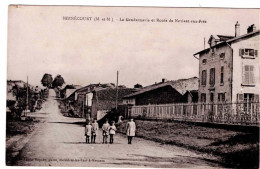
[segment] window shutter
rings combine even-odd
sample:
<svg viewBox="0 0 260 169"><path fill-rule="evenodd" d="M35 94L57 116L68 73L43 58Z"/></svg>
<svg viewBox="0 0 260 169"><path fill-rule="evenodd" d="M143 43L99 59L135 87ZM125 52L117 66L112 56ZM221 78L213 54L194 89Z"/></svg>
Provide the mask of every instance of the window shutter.
<svg viewBox="0 0 260 169"><path fill-rule="evenodd" d="M244 67L244 84L250 84L250 66L246 65Z"/></svg>
<svg viewBox="0 0 260 169"><path fill-rule="evenodd" d="M242 56L244 55L244 49L239 49L239 55Z"/></svg>
<svg viewBox="0 0 260 169"><path fill-rule="evenodd" d="M257 94L254 95L254 100L255 102L259 102L259 95Z"/></svg>
<svg viewBox="0 0 260 169"><path fill-rule="evenodd" d="M250 66L249 75L250 79L249 83L252 84L256 83L255 82L254 73L254 66L252 65Z"/></svg>
<svg viewBox="0 0 260 169"><path fill-rule="evenodd" d="M258 50L255 50L255 57L259 56L258 55Z"/></svg>
<svg viewBox="0 0 260 169"><path fill-rule="evenodd" d="M237 94L237 101L239 102L243 102L244 101L244 97L243 94Z"/></svg>
<svg viewBox="0 0 260 169"><path fill-rule="evenodd" d="M242 65L242 84L246 84L245 75L245 67L246 66Z"/></svg>
<svg viewBox="0 0 260 169"><path fill-rule="evenodd" d="M205 70L205 81L204 85L208 84L207 83L207 70Z"/></svg>
<svg viewBox="0 0 260 169"><path fill-rule="evenodd" d="M215 83L215 68L213 68L213 86Z"/></svg>

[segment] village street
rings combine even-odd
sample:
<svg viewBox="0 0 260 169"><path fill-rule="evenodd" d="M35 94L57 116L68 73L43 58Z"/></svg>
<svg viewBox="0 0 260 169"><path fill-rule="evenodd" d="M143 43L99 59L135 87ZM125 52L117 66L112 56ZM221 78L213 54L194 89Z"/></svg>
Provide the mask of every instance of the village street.
<svg viewBox="0 0 260 169"><path fill-rule="evenodd" d="M165 167L178 168L182 167L186 168L193 167L200 168L221 167L215 162L218 159L202 154L198 154L179 147L168 145L164 145L138 138L134 138L132 146L127 144L127 138L123 135L117 134L113 145L101 143L102 139L100 133L97 139L97 144L85 144L84 129L84 119L76 118L71 118L65 117L59 112L58 103L55 97L55 92L50 89L50 95L48 100L44 104L42 109L38 112L34 113L35 117L44 119L36 131L22 149L19 154L16 163L17 165L40 166L74 166L97 167Z"/></svg>

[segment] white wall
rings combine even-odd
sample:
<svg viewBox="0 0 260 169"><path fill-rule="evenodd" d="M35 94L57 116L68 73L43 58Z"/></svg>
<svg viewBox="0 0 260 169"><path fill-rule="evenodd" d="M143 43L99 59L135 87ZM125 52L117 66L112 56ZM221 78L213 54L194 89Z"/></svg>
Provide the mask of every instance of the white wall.
<svg viewBox="0 0 260 169"><path fill-rule="evenodd" d="M240 93L240 94L245 93L251 93L260 94L260 72L259 45L260 35L258 35L251 38L244 40L242 40L231 45L233 49L233 79L232 98L233 102L237 101L237 94ZM241 86L242 82L242 74L243 70L242 68L243 64L246 65L244 64L254 65L255 85L255 87ZM239 55L239 49L241 49L242 48L251 48L257 50L258 50L258 55L259 56L254 59L242 59Z"/></svg>

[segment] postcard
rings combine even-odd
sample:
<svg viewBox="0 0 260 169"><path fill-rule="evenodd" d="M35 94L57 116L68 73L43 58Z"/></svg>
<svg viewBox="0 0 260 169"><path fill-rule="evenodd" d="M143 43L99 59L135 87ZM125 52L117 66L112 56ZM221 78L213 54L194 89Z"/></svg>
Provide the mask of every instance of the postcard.
<svg viewBox="0 0 260 169"><path fill-rule="evenodd" d="M260 46L259 9L205 8L141 7L70 6L54 6L10 5L8 13L8 36L6 108L6 166L68 166L79 167L174 168L259 168L260 70L259 52Z"/></svg>

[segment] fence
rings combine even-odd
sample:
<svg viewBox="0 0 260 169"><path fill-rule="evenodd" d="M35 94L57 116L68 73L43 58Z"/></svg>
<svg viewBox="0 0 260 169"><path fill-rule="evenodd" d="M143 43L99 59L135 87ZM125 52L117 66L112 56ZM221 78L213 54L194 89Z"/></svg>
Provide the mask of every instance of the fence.
<svg viewBox="0 0 260 169"><path fill-rule="evenodd" d="M259 102L240 102L238 103L207 103L209 104L201 103L194 103L172 104L156 105L134 106L128 108L128 113L131 117L135 117L135 118L139 117L149 119L166 119L186 121L204 122L223 123L231 124L248 125L259 125L260 119L260 112L259 108L260 106Z"/></svg>

